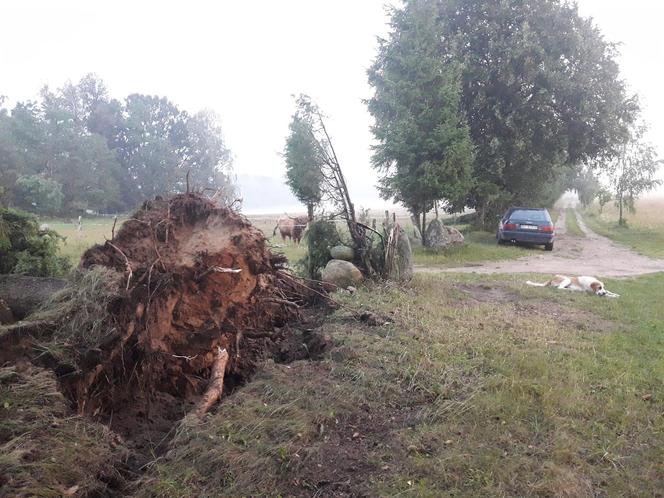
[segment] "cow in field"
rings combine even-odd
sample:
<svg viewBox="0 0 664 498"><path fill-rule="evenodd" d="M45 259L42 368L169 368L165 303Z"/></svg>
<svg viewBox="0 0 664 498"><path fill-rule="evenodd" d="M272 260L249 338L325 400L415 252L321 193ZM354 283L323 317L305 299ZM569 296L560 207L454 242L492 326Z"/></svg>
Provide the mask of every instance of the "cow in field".
<svg viewBox="0 0 664 498"><path fill-rule="evenodd" d="M292 217L286 216L278 219L277 224L273 232L273 236L276 235L278 229L284 243L288 237L297 244L299 244L309 221L307 216Z"/></svg>

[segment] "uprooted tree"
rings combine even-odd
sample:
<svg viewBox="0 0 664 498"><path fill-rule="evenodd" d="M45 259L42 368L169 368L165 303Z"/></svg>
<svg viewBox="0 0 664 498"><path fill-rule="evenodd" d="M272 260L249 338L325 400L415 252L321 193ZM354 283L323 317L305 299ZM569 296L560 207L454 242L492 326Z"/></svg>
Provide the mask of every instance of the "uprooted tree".
<svg viewBox="0 0 664 498"><path fill-rule="evenodd" d="M54 297L44 319L52 321L53 335L44 349L52 352L63 390L76 402L80 412L108 414L121 409L149 411L170 397L197 402L194 412L203 413L221 394L224 372L237 380L245 378L279 335L275 330L297 317L307 291L285 268L286 258L269 250L264 235L241 216L228 208L219 206L199 194L187 193L169 199L148 201L107 241L88 250L81 259L82 281Z"/></svg>

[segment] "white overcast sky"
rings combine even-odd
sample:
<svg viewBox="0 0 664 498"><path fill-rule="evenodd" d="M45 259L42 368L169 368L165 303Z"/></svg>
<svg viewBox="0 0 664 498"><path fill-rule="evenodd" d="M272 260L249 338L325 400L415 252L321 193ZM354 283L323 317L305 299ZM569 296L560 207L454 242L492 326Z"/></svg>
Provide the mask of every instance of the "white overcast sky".
<svg viewBox="0 0 664 498"><path fill-rule="evenodd" d="M365 73L376 53L376 37L387 33L385 0L181 1L0 0L0 93L12 101L35 98L43 85L58 86L92 71L104 80L113 97L121 98L132 92L163 95L191 112L210 107L221 116L225 137L235 156L234 171L239 175L284 176L284 165L280 156L293 108L292 95L302 92L312 95L329 117L329 127L357 204L377 206L382 204L373 186L377 180L370 166L371 120L362 101L371 94ZM664 14L664 3L653 0L579 0L581 15L593 17L609 41L622 42L621 69L632 90L640 95L646 120L651 126L650 139L664 152L664 94L661 83L664 48L661 24Z"/></svg>

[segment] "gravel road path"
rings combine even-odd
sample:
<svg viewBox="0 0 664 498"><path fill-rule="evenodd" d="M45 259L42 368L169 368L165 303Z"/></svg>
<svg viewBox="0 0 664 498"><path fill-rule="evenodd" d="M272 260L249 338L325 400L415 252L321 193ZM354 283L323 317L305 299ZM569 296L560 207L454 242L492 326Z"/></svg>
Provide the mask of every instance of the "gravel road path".
<svg viewBox="0 0 664 498"><path fill-rule="evenodd" d="M416 266L416 271L425 273L448 272L459 272L489 274L496 273L535 273L604 276L616 277L633 276L664 271L664 260L656 259L641 255L598 234L589 229L578 212L576 214L578 224L585 236L581 237L569 235L565 228L565 211L561 211L556 227L556 238L554 250L547 253L538 247L532 249L533 255L513 260L478 263L462 267L449 268L430 266Z"/></svg>

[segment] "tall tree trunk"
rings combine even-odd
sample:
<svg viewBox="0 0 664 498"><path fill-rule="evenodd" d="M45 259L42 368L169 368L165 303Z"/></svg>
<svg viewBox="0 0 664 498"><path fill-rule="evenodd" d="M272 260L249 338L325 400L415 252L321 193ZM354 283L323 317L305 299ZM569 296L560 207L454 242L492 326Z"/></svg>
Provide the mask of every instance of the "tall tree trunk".
<svg viewBox="0 0 664 498"><path fill-rule="evenodd" d="M483 202L477 207L478 218L477 222L479 226L481 229L485 229L485 220L486 206L484 202Z"/></svg>
<svg viewBox="0 0 664 498"><path fill-rule="evenodd" d="M624 223L623 216L623 195L622 190L619 195L619 224L621 227Z"/></svg>
<svg viewBox="0 0 664 498"><path fill-rule="evenodd" d="M413 223L414 229L414 237L416 238L420 238L421 240L421 222L420 213L418 212L411 212L411 219Z"/></svg>
<svg viewBox="0 0 664 498"><path fill-rule="evenodd" d="M439 218L439 212L438 205L438 201L435 201L434 203L435 215L435 219L438 220Z"/></svg>
<svg viewBox="0 0 664 498"><path fill-rule="evenodd" d="M314 217L314 205L311 203L307 204L308 219L310 222L313 221Z"/></svg>
<svg viewBox="0 0 664 498"><path fill-rule="evenodd" d="M426 246L426 208L424 208L422 212L422 223L421 232L422 244L425 248Z"/></svg>

